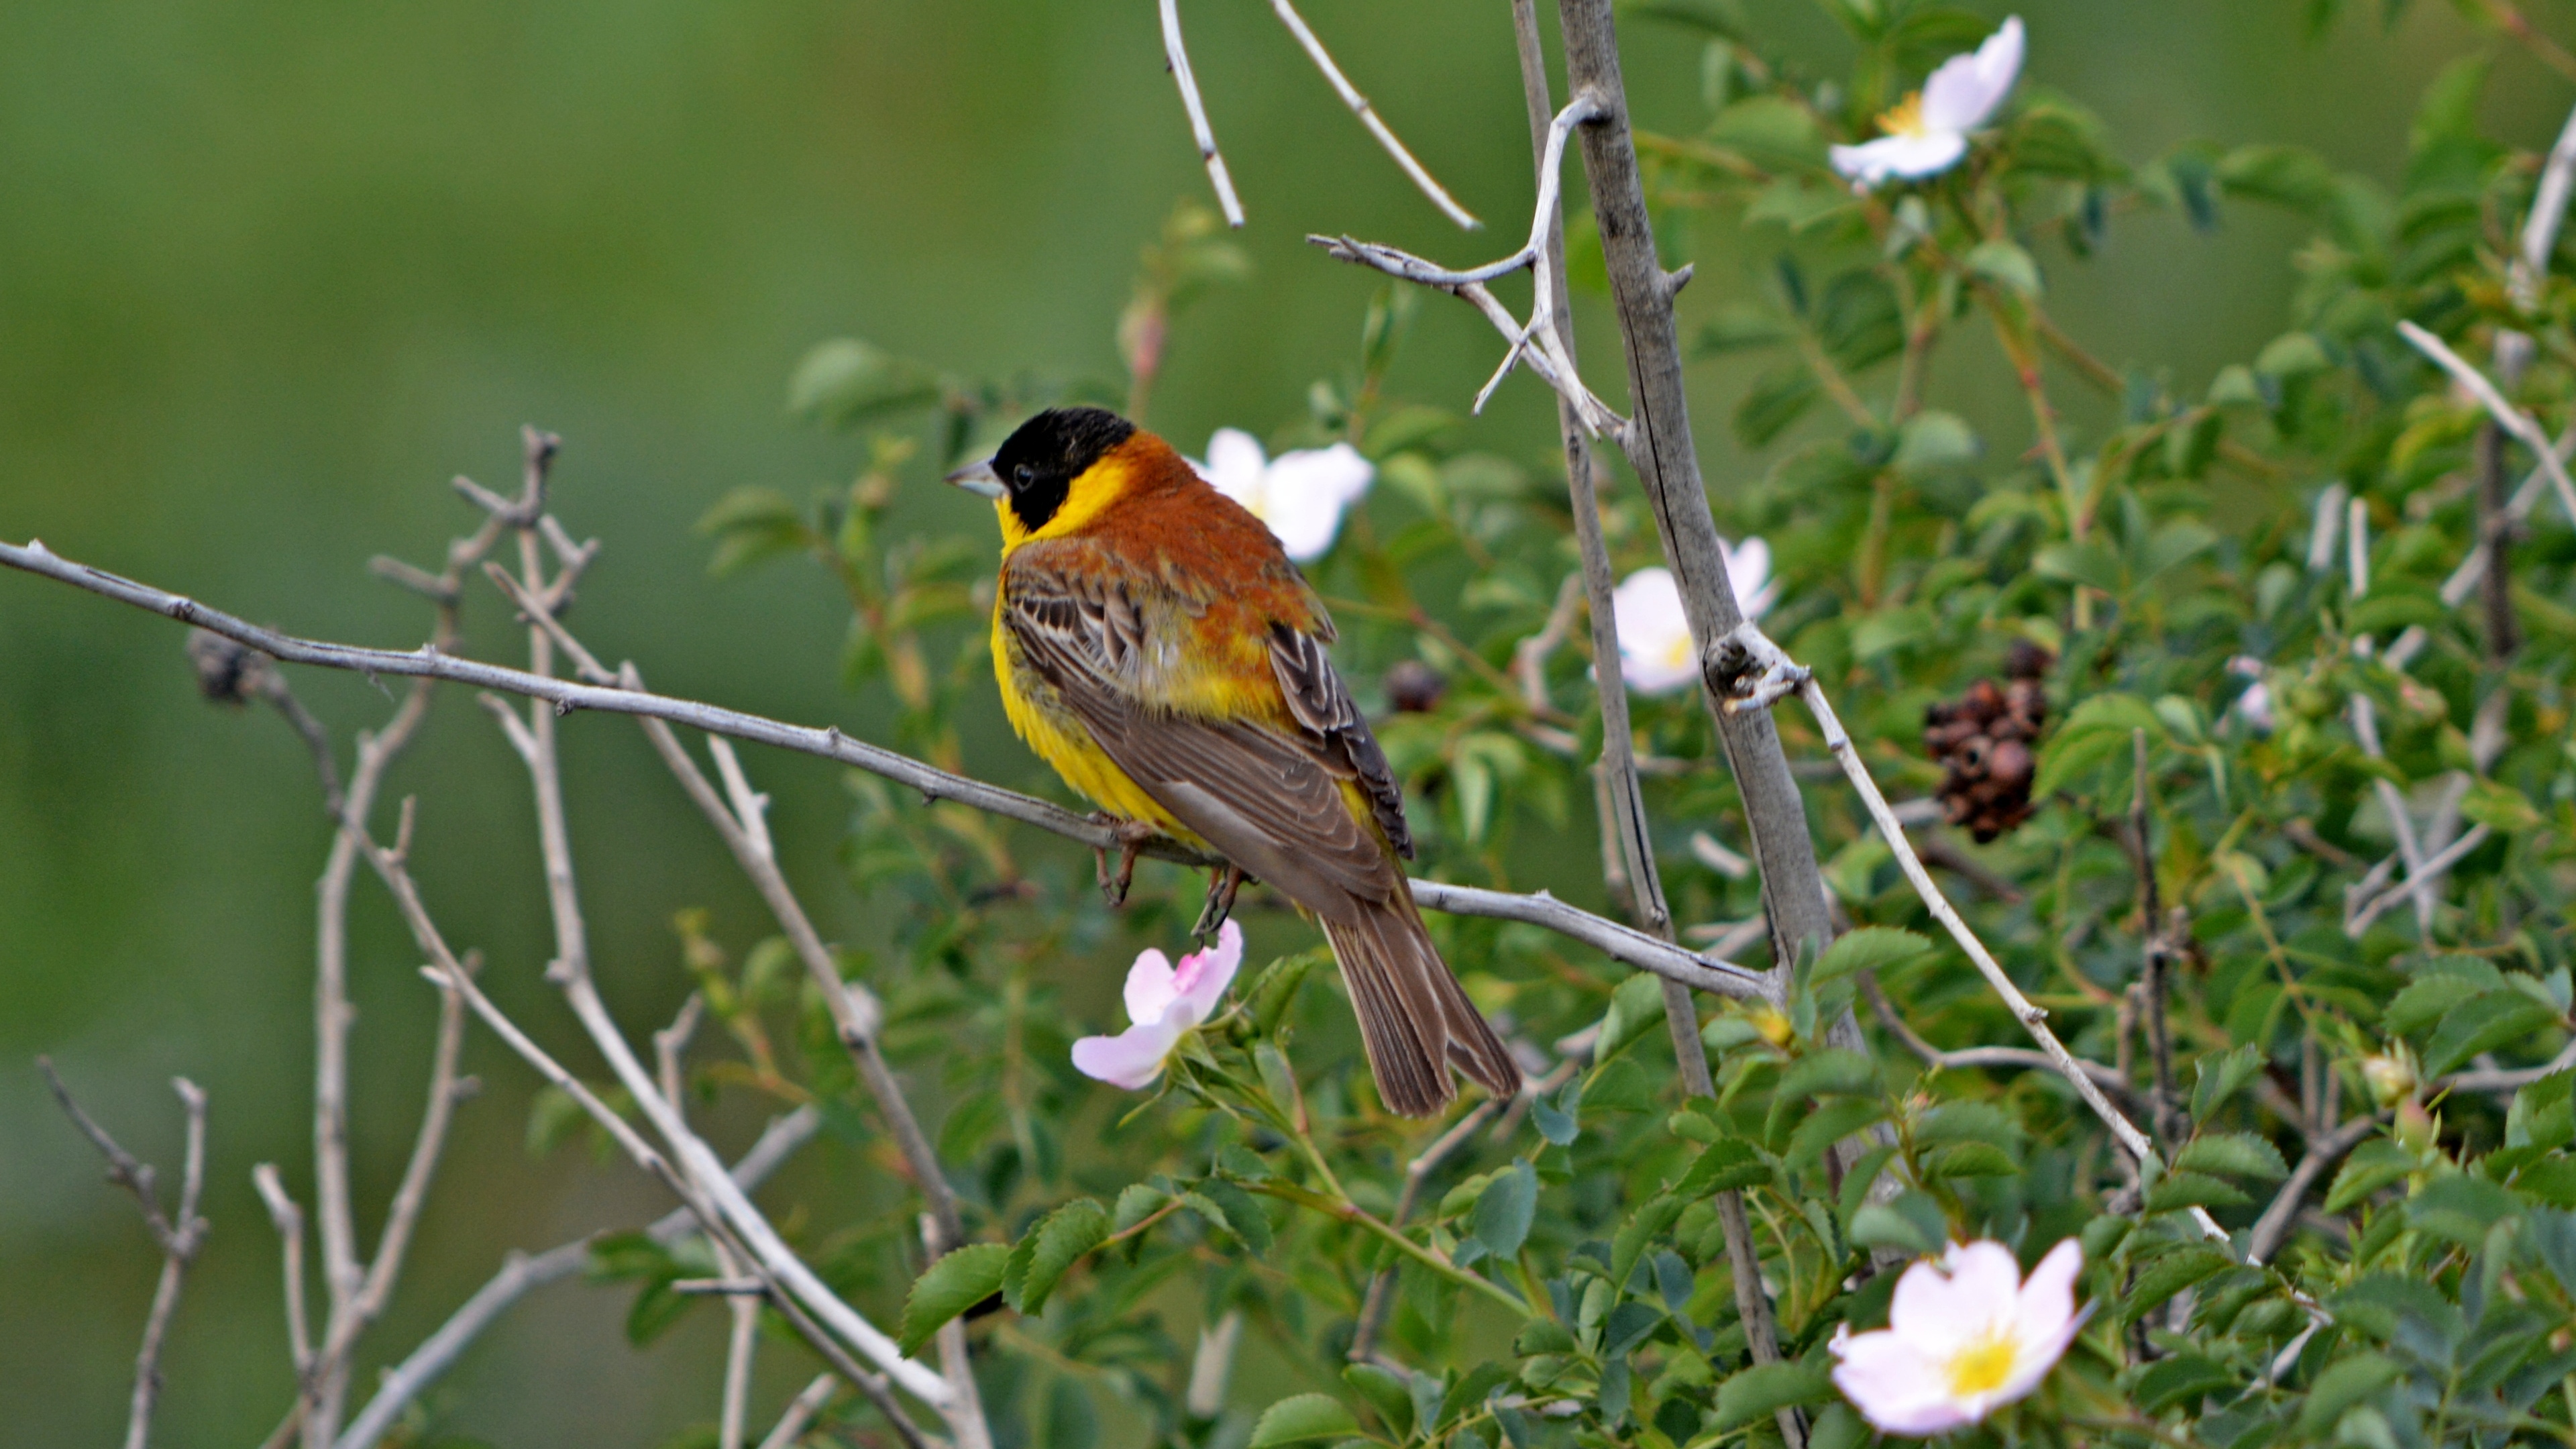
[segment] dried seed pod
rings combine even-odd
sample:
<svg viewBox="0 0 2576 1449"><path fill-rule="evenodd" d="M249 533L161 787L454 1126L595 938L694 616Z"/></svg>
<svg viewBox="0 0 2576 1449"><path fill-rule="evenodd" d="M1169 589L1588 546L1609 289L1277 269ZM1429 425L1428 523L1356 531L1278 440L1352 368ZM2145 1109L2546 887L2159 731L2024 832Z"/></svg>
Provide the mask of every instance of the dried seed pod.
<svg viewBox="0 0 2576 1449"><path fill-rule="evenodd" d="M1938 794L1949 822L1970 830L1979 843L1990 841L2026 821L2033 808L2028 794L2035 775L2034 746L2047 721L2046 697L2039 679L2052 661L2045 651L2017 640L2008 660L2009 684L1983 678L1972 683L1957 700L1932 703L1926 711L1925 745L1932 758L1947 768Z"/></svg>
<svg viewBox="0 0 2576 1449"><path fill-rule="evenodd" d="M1391 666L1384 677L1384 686L1390 706L1397 712L1428 713L1436 709L1444 696L1448 685L1447 679L1435 669L1419 660L1405 659Z"/></svg>

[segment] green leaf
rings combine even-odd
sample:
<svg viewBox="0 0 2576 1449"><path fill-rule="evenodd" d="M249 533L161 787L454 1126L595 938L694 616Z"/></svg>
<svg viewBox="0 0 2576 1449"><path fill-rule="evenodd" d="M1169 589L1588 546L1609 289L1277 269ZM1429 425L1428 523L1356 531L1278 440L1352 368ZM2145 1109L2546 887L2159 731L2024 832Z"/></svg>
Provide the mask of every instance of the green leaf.
<svg viewBox="0 0 2576 1449"><path fill-rule="evenodd" d="M1806 1115L1792 1133L1785 1156L1792 1164L1817 1160L1832 1144L1869 1126L1884 1115L1883 1103L1868 1099L1844 1099L1827 1104Z"/></svg>
<svg viewBox="0 0 2576 1449"><path fill-rule="evenodd" d="M1357 1433L1360 1427L1355 1416L1342 1402L1321 1393L1306 1393L1278 1401L1262 1413L1254 1428L1246 1449L1264 1449Z"/></svg>
<svg viewBox="0 0 2576 1449"><path fill-rule="evenodd" d="M2139 1273L2127 1295L2119 1301L2117 1310L2122 1326L2129 1325L2176 1294L2234 1265L2227 1255L2208 1245L2190 1244L2158 1258Z"/></svg>
<svg viewBox="0 0 2576 1449"><path fill-rule="evenodd" d="M1984 1142L1965 1142L1941 1149L1928 1157L1924 1167L1928 1176L1948 1179L1978 1177L2008 1177L2017 1175L2021 1169L2002 1149Z"/></svg>
<svg viewBox="0 0 2576 1449"><path fill-rule="evenodd" d="M1825 1095L1855 1095L1875 1097L1881 1092L1876 1063L1856 1050L1831 1048L1796 1059L1782 1074L1774 1090L1775 1100L1802 1102Z"/></svg>
<svg viewBox="0 0 2576 1449"><path fill-rule="evenodd" d="M1606 1112L1640 1112L1652 1109L1652 1086L1643 1068L1632 1058L1620 1057L1604 1064L1585 1082L1582 1095L1583 1116L1593 1119Z"/></svg>
<svg viewBox="0 0 2576 1449"><path fill-rule="evenodd" d="M1075 1262L1099 1246L1111 1233L1111 1219L1107 1210L1089 1198L1071 1200L1046 1216L1013 1250L1002 1282L1007 1302L1018 1312L1029 1315L1039 1314L1056 1285Z"/></svg>
<svg viewBox="0 0 2576 1449"><path fill-rule="evenodd" d="M2401 1371L2395 1362L2376 1352L2365 1352L2333 1364L2320 1373L2298 1420L2303 1433L2320 1436L2329 1432L2346 1411L2397 1380Z"/></svg>
<svg viewBox="0 0 2576 1449"><path fill-rule="evenodd" d="M2265 1058L2258 1047L2246 1044L2222 1055L2204 1057L2195 1063L2196 1080L2193 1092L2191 1111L2195 1121L2206 1122L2233 1096L2261 1072Z"/></svg>
<svg viewBox="0 0 2576 1449"><path fill-rule="evenodd" d="M1950 1236L1948 1224L1937 1202L1924 1192L1908 1188L1889 1203L1864 1203L1851 1214L1848 1236L1855 1245L1873 1248L1890 1248L1925 1256L1940 1252Z"/></svg>
<svg viewBox="0 0 2576 1449"><path fill-rule="evenodd" d="M1342 1370L1345 1381L1367 1401L1393 1435L1399 1440L1411 1437L1416 1420L1416 1411L1409 1383L1391 1371L1374 1363L1355 1363ZM1574 1342L1569 1334L1566 1339L1569 1350Z"/></svg>
<svg viewBox="0 0 2576 1449"><path fill-rule="evenodd" d="M2225 1206L2242 1204L2251 1201L2247 1194L2221 1179L2194 1172L2172 1171L2161 1178L2146 1196L2145 1210L2151 1214L2196 1206Z"/></svg>
<svg viewBox="0 0 2576 1449"><path fill-rule="evenodd" d="M2078 729L2071 724L2043 747L2038 771L2030 791L2034 800L2045 800L2093 768L2117 758L2125 758L2132 748L2130 732L2124 728L2095 727Z"/></svg>
<svg viewBox="0 0 2576 1449"><path fill-rule="evenodd" d="M1613 993L1611 1003L1602 1020L1601 1030L1594 1049L1594 1062L1604 1064L1666 1019L1660 978L1643 972L1630 975Z"/></svg>
<svg viewBox="0 0 2576 1449"><path fill-rule="evenodd" d="M1770 443L1797 420L1820 395L1820 386L1802 363L1775 368L1760 375L1737 404L1732 417L1732 426L1740 442L1748 449L1758 449Z"/></svg>
<svg viewBox="0 0 2576 1449"><path fill-rule="evenodd" d="M2353 1152L2339 1171L2327 1195L2324 1209L2329 1213L2341 1213L2383 1188L2403 1179L2415 1170L2416 1163L2412 1155L2394 1141L2383 1138L2365 1143Z"/></svg>
<svg viewBox="0 0 2576 1449"><path fill-rule="evenodd" d="M2206 1133L2184 1146L2172 1165L2179 1170L2213 1172L2275 1180L2285 1177L2289 1169L2278 1149L2265 1139L2250 1133Z"/></svg>
<svg viewBox="0 0 2576 1449"><path fill-rule="evenodd" d="M1719 1430L1733 1430L1771 1417L1782 1409L1823 1402L1832 1397L1833 1389L1825 1367L1786 1361L1752 1366L1728 1378L1719 1388L1716 1403Z"/></svg>
<svg viewBox="0 0 2576 1449"><path fill-rule="evenodd" d="M1472 1233L1492 1255L1508 1261L1517 1256L1533 1224L1538 1188L1536 1174L1530 1161L1523 1159L1495 1175L1477 1200L1472 1221Z"/></svg>
<svg viewBox="0 0 2576 1449"><path fill-rule="evenodd" d="M1673 1195L1688 1202L1721 1191L1736 1190L1769 1182L1774 1174L1752 1145L1739 1139L1728 1138L1717 1141L1702 1152L1672 1189Z"/></svg>
<svg viewBox="0 0 2576 1449"><path fill-rule="evenodd" d="M2447 973L2422 975L2403 988L2388 1003L2381 1018L2384 1029L2394 1035L2415 1037L2439 1021L2455 1006L2482 992L2479 984Z"/></svg>
<svg viewBox="0 0 2576 1449"><path fill-rule="evenodd" d="M2483 824L2500 833L2517 834L2537 829L2543 822L2543 817L2527 796L2502 782L2491 779L2480 779L2473 784L2460 806L2462 815L2473 822Z"/></svg>
<svg viewBox="0 0 2576 1449"><path fill-rule="evenodd" d="M1980 243L1969 251L1963 261L1971 273L2025 299L2036 299L2042 292L2041 276L2036 263L2027 251L2010 241L1997 239Z"/></svg>
<svg viewBox="0 0 2576 1449"><path fill-rule="evenodd" d="M1267 1215L1252 1195L1236 1184L1221 1178L1210 1178L1201 1182L1197 1193L1218 1208L1223 1218L1222 1226L1254 1254L1266 1252L1272 1244L1273 1232Z"/></svg>
<svg viewBox="0 0 2576 1449"><path fill-rule="evenodd" d="M2536 1032L2560 1022L2557 1011L2521 991L2509 990L2486 993L2459 1004L2444 1016L2425 1051L2422 1074L2428 1078L2448 1074L2477 1055L2520 1040Z"/></svg>
<svg viewBox="0 0 2576 1449"><path fill-rule="evenodd" d="M2153 1415L2176 1404L2226 1390L2234 1385L2237 1379L2217 1362L2199 1355L2186 1353L2158 1361L2140 1375L2133 1392L2138 1407Z"/></svg>
<svg viewBox="0 0 2576 1449"><path fill-rule="evenodd" d="M1612 1245L1611 1278L1614 1283L1625 1284L1646 1247L1665 1232L1679 1216L1685 1205L1683 1200L1674 1195L1665 1195L1650 1200L1619 1228Z"/></svg>
<svg viewBox="0 0 2576 1449"><path fill-rule="evenodd" d="M902 1317L900 1347L907 1356L920 1350L944 1324L1000 1290L1012 1251L1009 1245L988 1243L965 1246L943 1256L915 1281L908 1295Z"/></svg>
<svg viewBox="0 0 2576 1449"><path fill-rule="evenodd" d="M848 427L870 418L934 404L941 398L945 386L937 372L862 340L843 338L825 341L810 349L791 375L788 411L834 427Z"/></svg>
<svg viewBox="0 0 2576 1449"><path fill-rule="evenodd" d="M1929 408L1908 420L1900 431L1897 449L1891 461L1894 468L1911 473L1923 473L1972 463L1980 456L1981 446L1969 423L1955 414Z"/></svg>
<svg viewBox="0 0 2576 1449"><path fill-rule="evenodd" d="M1170 1194L1148 1184L1132 1184L1121 1191L1116 1203L1112 1232L1125 1232L1160 1210L1170 1199Z"/></svg>
<svg viewBox="0 0 2576 1449"><path fill-rule="evenodd" d="M1877 926L1866 926L1844 933L1829 946L1810 971L1810 983L1819 984L1863 970L1879 970L1908 960L1933 950L1933 942L1916 932Z"/></svg>

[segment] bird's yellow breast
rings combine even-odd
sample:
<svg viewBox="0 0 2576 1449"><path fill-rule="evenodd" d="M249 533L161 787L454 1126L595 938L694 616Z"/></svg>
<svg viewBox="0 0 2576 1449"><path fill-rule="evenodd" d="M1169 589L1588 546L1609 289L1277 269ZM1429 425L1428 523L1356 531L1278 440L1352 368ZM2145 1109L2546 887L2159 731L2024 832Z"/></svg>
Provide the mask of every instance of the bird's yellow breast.
<svg viewBox="0 0 2576 1449"><path fill-rule="evenodd" d="M1086 727L1056 700L1054 688L1024 662L997 609L991 638L996 675L1006 714L1016 733L1076 791L1109 814L1147 822L1189 844L1205 844L1164 810L1096 744Z"/></svg>

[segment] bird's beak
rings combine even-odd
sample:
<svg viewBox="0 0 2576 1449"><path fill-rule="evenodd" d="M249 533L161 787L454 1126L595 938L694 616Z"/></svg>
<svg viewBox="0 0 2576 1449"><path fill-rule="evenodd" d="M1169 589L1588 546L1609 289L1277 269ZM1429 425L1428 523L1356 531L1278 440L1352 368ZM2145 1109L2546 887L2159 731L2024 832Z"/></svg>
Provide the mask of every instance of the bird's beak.
<svg viewBox="0 0 2576 1449"><path fill-rule="evenodd" d="M998 500L1005 496L1005 488L993 468L991 458L973 462L946 475L946 482L990 499Z"/></svg>

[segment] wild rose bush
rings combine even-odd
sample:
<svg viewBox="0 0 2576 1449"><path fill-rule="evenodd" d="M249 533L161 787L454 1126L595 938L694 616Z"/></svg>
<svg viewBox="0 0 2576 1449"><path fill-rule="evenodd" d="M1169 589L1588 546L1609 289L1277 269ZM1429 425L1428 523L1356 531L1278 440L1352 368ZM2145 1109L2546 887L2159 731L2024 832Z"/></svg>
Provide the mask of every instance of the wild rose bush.
<svg viewBox="0 0 2576 1449"><path fill-rule="evenodd" d="M1768 465L1713 491L1766 631L1815 672L1972 927L2166 1157L2142 1174L1928 917L1802 713L1776 708L1846 931L1775 1005L1699 1004L1715 1099L1684 1100L1657 983L1528 926L1434 916L1443 952L1521 1053L1537 1090L1460 1130L1382 1111L1320 942L1258 889L1244 895L1250 952L1128 998L1140 1048L1077 1071L1075 1036L1119 1031L1107 982L1140 947L1186 950L1197 877L1148 863L1123 913L1097 900L1090 861L856 775L847 872L892 927L860 961L889 1004L888 1051L942 1092L939 1135L976 1242L922 1270L897 1213L810 1248L840 1288L916 1342L966 1314L1003 1443L1646 1445L1863 1441L1872 1427L2044 1444L2563 1443L2576 1436L2576 1118L2570 1062L2576 535L2535 458L2395 329L2428 328L2553 432L2576 416L2576 341L2558 237L2518 271L2542 157L2474 123L2484 58L2459 59L2422 96L2397 192L2255 137L2138 157L2022 60L2023 31L1937 4L1824 2L1859 50L1848 75L1815 75L1721 3L1637 5L1630 44L1703 48L1707 113L1638 117L1652 200L1684 235L1737 237L1758 268L1708 258L1687 296L1699 353L1768 359L1726 422ZM1252 432L1172 440L1282 529L1338 616L1338 658L1404 781L1425 877L1599 899L1549 842L1593 828L1596 680L1629 679L1668 889L1694 940L1761 957L1735 791L1671 640L1653 525L1631 484L1604 488L1626 665L1585 658L1560 458L1480 452L1460 399L1396 396L1387 369L1426 304L1393 288L1368 307L1350 370L1315 381L1307 417L1238 420ZM899 701L901 747L961 765L959 719L991 713L988 536L891 537L888 508L1046 402L1140 403L1191 292L1245 270L1204 210L1185 204L1147 261L1125 340L1130 378L983 382L846 339L817 348L792 383L798 409L865 440L859 481L811 505L746 491L708 517L721 570L804 552L850 595L849 683ZM2148 211L2210 230L2235 207L2283 208L2311 226L2278 338L2206 379L2089 352L2050 316L2050 285ZM851 1100L850 1072L810 994L800 1006L778 942L691 953L757 1059L829 1104ZM1987 369L1991 337L2027 400L2028 426L1992 437L1926 402L1937 369ZM1752 1363L1714 1193L1743 1194L1783 1358ZM695 1258L628 1245L607 1266L647 1281L639 1332L668 1321ZM2003 1340L1903 1305L1915 1291L1994 1305ZM2501 589L2453 578L2486 536L2509 541ZM1058 791L1034 759L976 758L976 773ZM1920 1261L1948 1255L1994 1281L1977 1297ZM1862 1018L1867 1053L1825 1045L1846 1009Z"/></svg>

